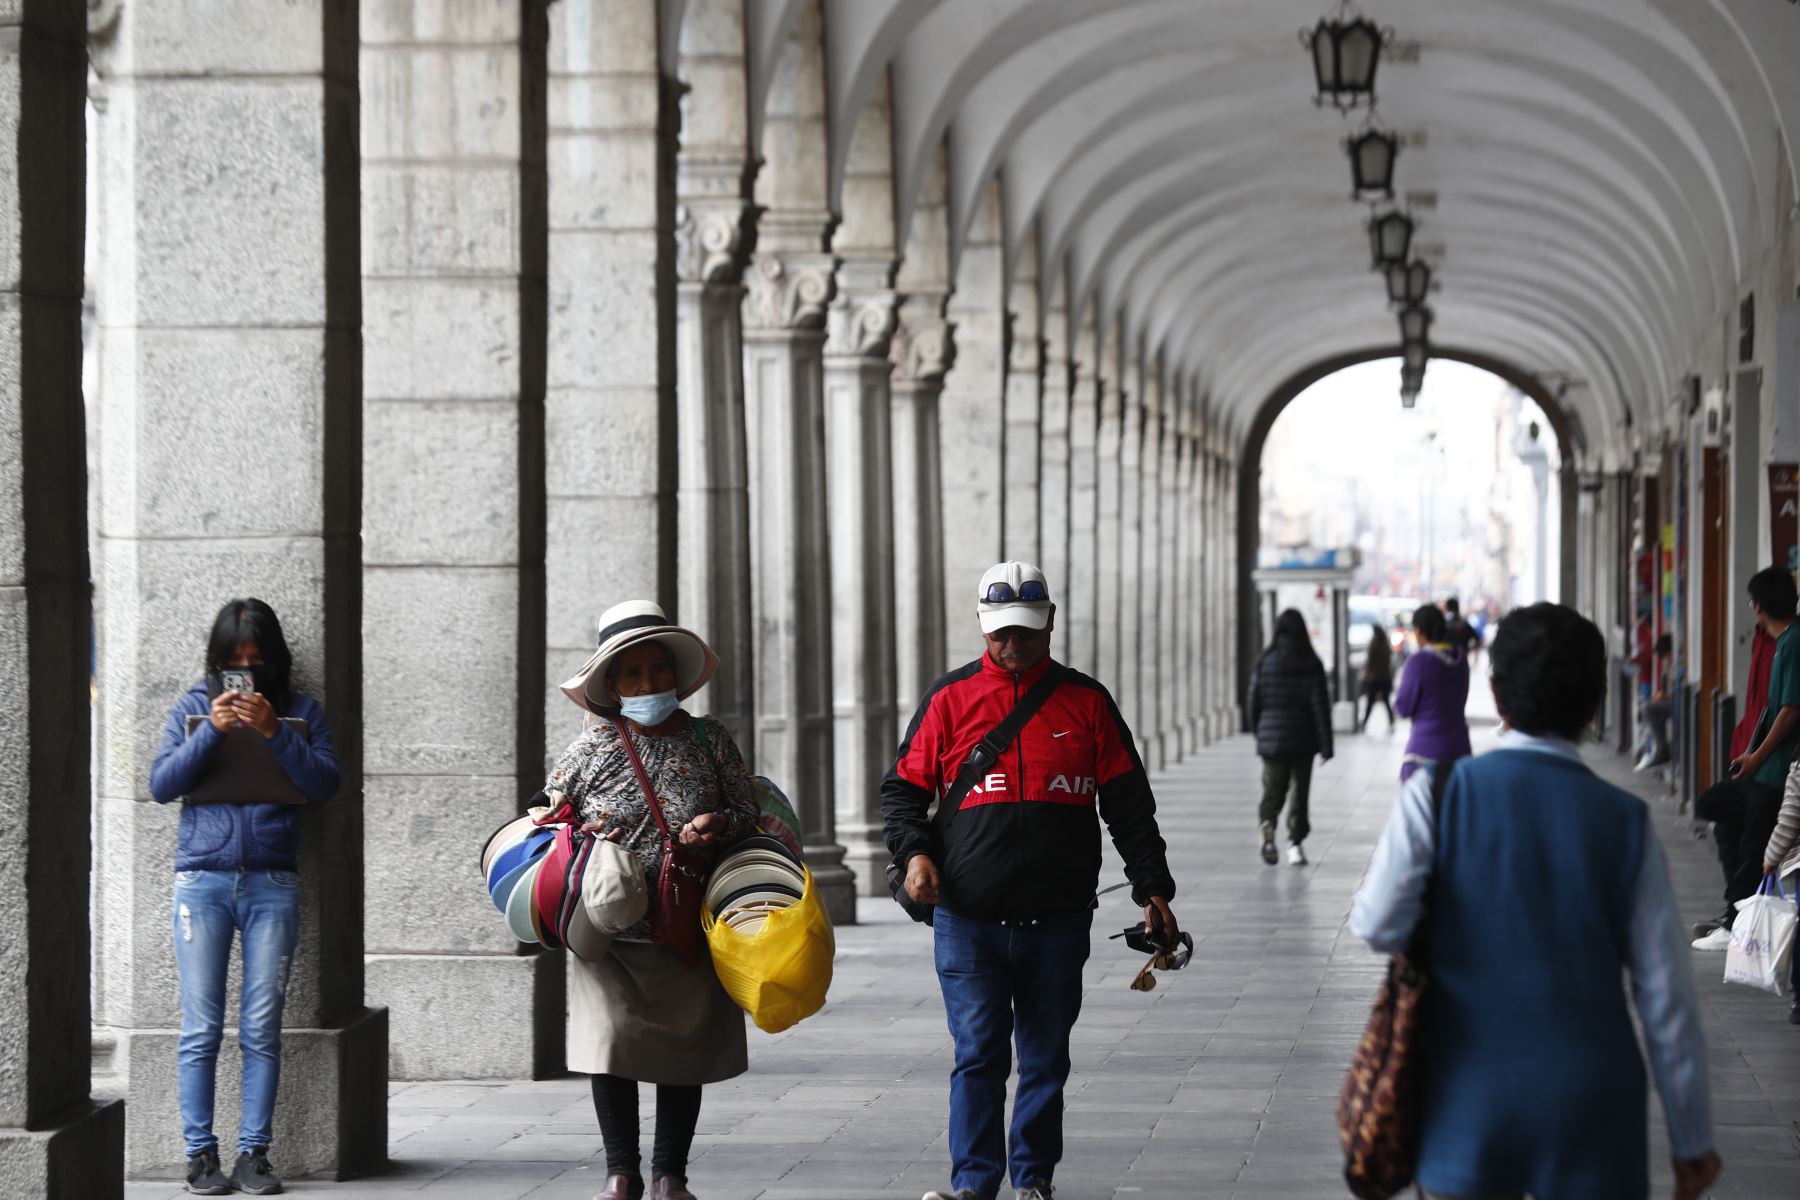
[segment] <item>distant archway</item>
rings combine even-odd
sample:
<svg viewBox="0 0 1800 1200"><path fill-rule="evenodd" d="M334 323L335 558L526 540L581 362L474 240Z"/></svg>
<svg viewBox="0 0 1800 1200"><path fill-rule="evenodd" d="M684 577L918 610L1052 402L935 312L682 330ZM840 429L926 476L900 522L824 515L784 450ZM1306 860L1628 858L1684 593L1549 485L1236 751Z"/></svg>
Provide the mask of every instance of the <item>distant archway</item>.
<svg viewBox="0 0 1800 1200"><path fill-rule="evenodd" d="M1400 347L1386 344L1321 359L1297 371L1275 388L1256 412L1239 453L1237 527L1237 611L1238 621L1237 692L1240 702L1248 686L1250 668L1261 648L1258 642L1257 598L1252 578L1261 539L1261 488L1262 456L1270 430L1286 407L1308 387L1342 370L1379 359L1400 357ZM1509 362L1475 351L1433 346L1431 357L1463 363L1489 372L1522 391L1542 409L1561 450L1559 473L1559 559L1557 566L1560 593L1569 604L1577 594L1577 505L1579 465L1588 451L1579 425L1559 398L1541 379Z"/></svg>

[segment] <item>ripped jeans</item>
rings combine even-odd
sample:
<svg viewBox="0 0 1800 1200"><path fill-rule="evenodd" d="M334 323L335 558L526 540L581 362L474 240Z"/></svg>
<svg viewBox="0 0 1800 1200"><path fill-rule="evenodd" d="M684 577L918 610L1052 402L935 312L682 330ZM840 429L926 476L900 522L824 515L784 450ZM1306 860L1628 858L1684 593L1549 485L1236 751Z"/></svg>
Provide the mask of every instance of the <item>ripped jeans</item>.
<svg viewBox="0 0 1800 1200"><path fill-rule="evenodd" d="M269 1146L280 1067L280 1031L289 969L298 941L299 879L293 872L257 870L176 871L173 913L174 946L180 981L181 1025L178 1046L179 1103L187 1156L218 1147L213 1127L216 1065L224 1026L228 970L234 931L242 932L243 961L239 1038L243 1061L241 1114L237 1140L239 1153Z"/></svg>

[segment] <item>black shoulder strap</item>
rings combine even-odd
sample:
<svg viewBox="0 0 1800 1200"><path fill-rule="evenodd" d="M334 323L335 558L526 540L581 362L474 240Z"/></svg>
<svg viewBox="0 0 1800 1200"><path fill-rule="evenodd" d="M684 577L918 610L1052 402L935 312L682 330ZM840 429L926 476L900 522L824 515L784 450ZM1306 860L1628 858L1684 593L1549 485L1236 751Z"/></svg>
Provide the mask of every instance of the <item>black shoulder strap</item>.
<svg viewBox="0 0 1800 1200"><path fill-rule="evenodd" d="M1019 699L1004 719L984 736L970 751L948 791L940 801L932 823L939 836L943 835L967 794L1014 741L1027 723L1039 711L1067 675L1061 664L1052 662L1043 677Z"/></svg>

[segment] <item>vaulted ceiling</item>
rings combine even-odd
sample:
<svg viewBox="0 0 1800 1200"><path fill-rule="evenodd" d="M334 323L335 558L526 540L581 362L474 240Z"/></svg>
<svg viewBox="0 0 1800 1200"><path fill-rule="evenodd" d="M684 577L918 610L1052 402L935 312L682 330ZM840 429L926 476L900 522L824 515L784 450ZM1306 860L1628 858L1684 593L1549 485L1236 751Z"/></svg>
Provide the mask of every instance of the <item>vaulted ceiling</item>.
<svg viewBox="0 0 1800 1200"><path fill-rule="evenodd" d="M947 138L953 259L986 189L999 180L1006 247L1013 262L1035 235L1045 289L1065 259L1074 310L1092 302L1185 370L1240 419L1307 362L1395 340L1393 320L1368 260L1364 207L1352 203L1342 139L1362 122L1313 105L1310 64L1295 35L1330 8L1326 0L825 0L831 187L840 189L856 121L886 71L891 87L896 243L903 245L934 155ZM1647 428L1793 218L1793 157L1800 126L1800 7L1766 0L1368 0L1362 11L1395 34L1377 77L1381 122L1405 135L1396 181L1421 222L1416 241L1438 264L1435 339L1577 382L1571 397L1591 440L1620 447L1628 413ZM749 0L746 19L753 101L805 0Z"/></svg>

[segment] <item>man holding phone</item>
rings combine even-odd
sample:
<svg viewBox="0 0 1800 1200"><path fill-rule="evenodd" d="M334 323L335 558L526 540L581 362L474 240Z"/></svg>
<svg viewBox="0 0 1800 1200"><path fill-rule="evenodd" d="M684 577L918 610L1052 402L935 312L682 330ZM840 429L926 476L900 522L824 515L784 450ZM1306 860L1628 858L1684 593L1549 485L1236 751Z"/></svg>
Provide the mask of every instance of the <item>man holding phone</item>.
<svg viewBox="0 0 1800 1200"><path fill-rule="evenodd" d="M1729 931L1737 902L1753 894L1761 882L1763 852L1773 828L1781 801L1781 790L1800 741L1800 622L1796 621L1796 585L1790 573L1773 566L1755 574L1746 585L1757 623L1776 643L1770 671L1767 704L1747 751L1733 759L1728 770L1735 785L1722 801L1709 799L1725 789L1711 789L1695 812L1715 822L1715 836L1723 851L1736 848L1725 868L1725 923L1693 943L1697 949L1725 950L1729 944Z"/></svg>

